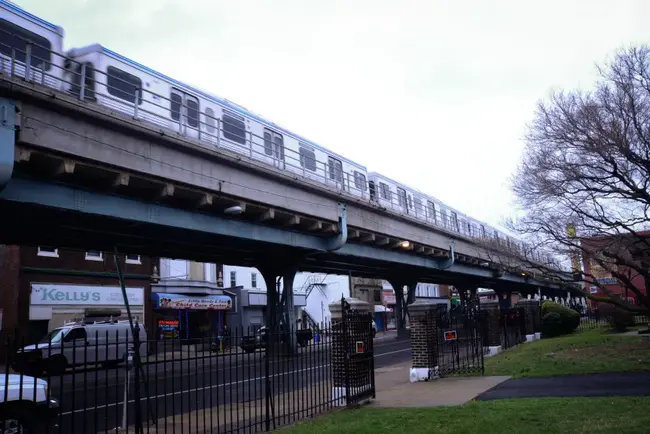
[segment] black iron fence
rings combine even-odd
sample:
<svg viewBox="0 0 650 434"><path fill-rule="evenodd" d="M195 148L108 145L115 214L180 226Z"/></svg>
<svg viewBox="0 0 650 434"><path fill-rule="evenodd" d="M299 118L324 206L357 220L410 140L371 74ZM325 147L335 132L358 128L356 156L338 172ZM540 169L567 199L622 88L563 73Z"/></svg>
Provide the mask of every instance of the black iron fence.
<svg viewBox="0 0 650 434"><path fill-rule="evenodd" d="M436 360L437 358L438 374L442 377L452 375L465 375L471 373L483 373L484 369L483 326L483 317L478 305L463 305L461 309L455 309L449 310L437 308L432 311L436 321L436 333L432 340L437 350Z"/></svg>
<svg viewBox="0 0 650 434"><path fill-rule="evenodd" d="M521 307L513 307L515 308L503 309L501 310L499 318L499 325L502 331L501 346L503 350L516 346L526 341L526 310Z"/></svg>
<svg viewBox="0 0 650 434"><path fill-rule="evenodd" d="M188 340L168 339L153 343L127 327L112 323L57 330L37 345L24 345L23 341L4 336L5 346L3 427L23 426L29 428L38 421L51 421L42 427L44 432L61 433L155 432L160 433L209 433L264 432L329 410L334 404L333 389L332 342L341 337L335 334L347 332L348 324L333 330L330 326L319 328L319 334L310 330L294 329L272 333L264 328L251 335L234 329L224 337ZM367 328L356 326L353 339L372 344L370 319ZM36 408L43 416L33 417Z"/></svg>

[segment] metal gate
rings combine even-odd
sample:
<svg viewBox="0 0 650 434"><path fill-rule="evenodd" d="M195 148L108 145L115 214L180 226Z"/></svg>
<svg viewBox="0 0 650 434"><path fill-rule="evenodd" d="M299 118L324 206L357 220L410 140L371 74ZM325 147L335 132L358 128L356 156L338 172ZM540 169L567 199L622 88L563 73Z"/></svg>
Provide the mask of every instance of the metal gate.
<svg viewBox="0 0 650 434"><path fill-rule="evenodd" d="M372 329L372 314L366 311L360 311L352 308L348 302L342 299L342 329L345 352L345 378L346 402L348 406L357 404L367 399L375 397L374 356Z"/></svg>
<svg viewBox="0 0 650 434"><path fill-rule="evenodd" d="M524 308L511 308L507 309L502 309L499 318L499 324L502 329L501 347L505 350L518 345L525 341L526 332L525 323L525 312Z"/></svg>
<svg viewBox="0 0 650 434"><path fill-rule="evenodd" d="M457 374L465 374L477 372L482 374L484 369L483 330L483 321L479 303L463 303L449 310L443 305L431 313L435 315L436 331L432 337L437 348L437 357L438 375L442 377Z"/></svg>

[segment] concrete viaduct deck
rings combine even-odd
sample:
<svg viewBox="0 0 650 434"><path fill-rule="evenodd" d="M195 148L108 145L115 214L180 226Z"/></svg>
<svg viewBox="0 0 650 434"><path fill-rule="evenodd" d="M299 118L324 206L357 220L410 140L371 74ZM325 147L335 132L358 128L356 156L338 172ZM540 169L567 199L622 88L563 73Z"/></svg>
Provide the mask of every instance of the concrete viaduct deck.
<svg viewBox="0 0 650 434"><path fill-rule="evenodd" d="M343 272L365 277L386 277L396 273L407 273L423 282L476 285L496 288L557 288L556 283L533 276L523 265L506 273L489 262L490 255L472 239L428 225L351 195L261 164L224 149L217 149L92 103L18 78L2 77L0 83L1 107L3 118L1 175L9 180L0 195L0 212L7 217L0 228L0 243L40 244L99 249L118 245L135 253L258 266L269 258L284 254L300 257L300 268L307 271ZM337 250L328 252L327 243L339 236L340 203L345 203L347 215L347 242ZM243 212L235 217L224 215L224 208L239 205ZM404 239L410 242L408 249L401 246Z"/></svg>

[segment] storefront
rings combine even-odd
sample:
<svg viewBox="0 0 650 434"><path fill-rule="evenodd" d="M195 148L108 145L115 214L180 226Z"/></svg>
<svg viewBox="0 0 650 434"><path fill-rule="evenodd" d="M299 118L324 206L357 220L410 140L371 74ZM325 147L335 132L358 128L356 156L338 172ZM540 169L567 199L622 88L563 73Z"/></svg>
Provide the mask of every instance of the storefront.
<svg viewBox="0 0 650 434"><path fill-rule="evenodd" d="M113 286L31 283L31 289L29 319L29 336L43 336L53 329L61 326L68 322L82 318L88 309L95 309L99 308L120 311L120 316L113 319L128 319L121 286ZM127 297L133 317L143 323L144 303L144 288L134 287L126 287Z"/></svg>
<svg viewBox="0 0 650 434"><path fill-rule="evenodd" d="M210 295L202 296L166 293L152 293L152 299L154 314L154 322L156 329L155 333L152 337L160 340L177 338L186 339L193 339L212 338L219 335L224 325L228 324L228 314L234 311L233 298L228 295Z"/></svg>
<svg viewBox="0 0 650 434"><path fill-rule="evenodd" d="M383 323L383 327L381 327L384 330L391 330L396 329L395 306L396 302L396 298L393 290L388 290L384 289L382 292L382 303L385 308L384 312L376 312L375 315L378 329L380 328L379 324L377 321L377 316L381 316L381 322Z"/></svg>

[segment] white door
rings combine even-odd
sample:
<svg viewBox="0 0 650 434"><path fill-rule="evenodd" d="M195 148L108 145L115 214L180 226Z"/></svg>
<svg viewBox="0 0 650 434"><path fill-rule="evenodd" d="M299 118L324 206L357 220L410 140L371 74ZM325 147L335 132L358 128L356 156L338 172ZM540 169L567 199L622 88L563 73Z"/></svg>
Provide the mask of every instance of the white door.
<svg viewBox="0 0 650 434"><path fill-rule="evenodd" d="M181 134L187 137L196 139L200 139L200 109L198 99L179 90L173 88L170 95L171 105L171 117L175 124L175 129Z"/></svg>
<svg viewBox="0 0 650 434"><path fill-rule="evenodd" d="M94 362L95 356L95 348L91 346L84 328L75 328L70 330L64 339L63 348L64 355L65 355L69 364L73 364L80 365Z"/></svg>

